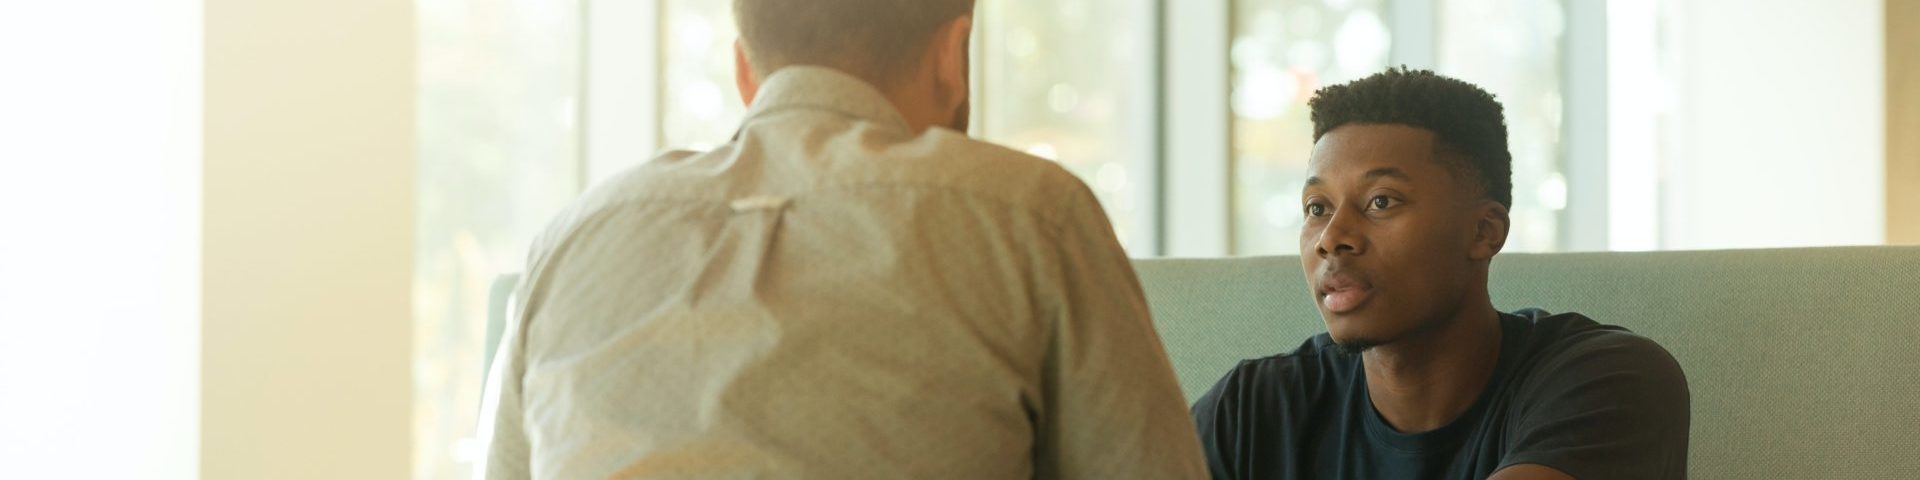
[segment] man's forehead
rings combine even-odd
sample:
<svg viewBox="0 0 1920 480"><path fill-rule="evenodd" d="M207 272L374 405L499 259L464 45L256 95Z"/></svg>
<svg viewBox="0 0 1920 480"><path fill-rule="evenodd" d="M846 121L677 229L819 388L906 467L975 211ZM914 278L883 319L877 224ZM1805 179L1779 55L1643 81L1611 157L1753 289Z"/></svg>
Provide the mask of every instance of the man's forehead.
<svg viewBox="0 0 1920 480"><path fill-rule="evenodd" d="M1322 135L1315 143L1315 151L1328 150L1340 152L1363 152L1373 150L1431 150L1438 138L1432 131L1419 127L1400 124L1374 124L1349 124L1338 127Z"/></svg>
<svg viewBox="0 0 1920 480"><path fill-rule="evenodd" d="M1337 174L1333 175L1334 178L1349 180L1357 179L1364 182L1374 182L1386 180L1395 180L1405 182L1413 182L1413 175L1400 168L1392 166L1374 166L1357 175ZM1319 186L1330 180L1316 174L1308 177L1305 183L1308 187Z"/></svg>
<svg viewBox="0 0 1920 480"><path fill-rule="evenodd" d="M1359 175L1385 168L1392 168L1404 173L1433 163L1436 144L1432 132L1416 127L1393 124L1356 124L1342 126L1325 134L1316 142L1308 163L1308 170L1317 174L1321 172Z"/></svg>

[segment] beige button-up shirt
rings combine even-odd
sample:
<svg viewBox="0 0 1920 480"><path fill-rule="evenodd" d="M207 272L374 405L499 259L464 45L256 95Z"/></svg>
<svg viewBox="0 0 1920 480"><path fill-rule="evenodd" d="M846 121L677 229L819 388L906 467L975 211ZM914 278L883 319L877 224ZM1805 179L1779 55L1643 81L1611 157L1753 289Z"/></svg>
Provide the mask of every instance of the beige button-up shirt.
<svg viewBox="0 0 1920 480"><path fill-rule="evenodd" d="M856 78L821 67L790 67L767 78L735 140L708 153L670 153L598 185L559 217L533 247L516 314L502 348L487 476L493 478L806 478L831 479L1200 478L1206 474L1193 427L1135 276L1099 205L1083 183L1053 163L939 128L915 135L880 92Z"/></svg>

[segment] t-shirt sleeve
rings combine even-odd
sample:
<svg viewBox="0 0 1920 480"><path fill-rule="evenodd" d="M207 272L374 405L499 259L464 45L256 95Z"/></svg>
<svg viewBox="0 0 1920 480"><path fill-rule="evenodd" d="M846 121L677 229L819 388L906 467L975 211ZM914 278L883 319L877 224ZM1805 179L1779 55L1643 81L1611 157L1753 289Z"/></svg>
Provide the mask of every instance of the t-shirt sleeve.
<svg viewBox="0 0 1920 480"><path fill-rule="evenodd" d="M1566 350L1545 359L1514 400L1519 407L1511 435L1514 441L1500 465L1537 464L1555 469L1582 480L1635 479L1685 479L1689 426L1689 394L1683 371L1669 353L1649 339L1624 332L1604 332L1593 338L1581 339Z"/></svg>
<svg viewBox="0 0 1920 480"><path fill-rule="evenodd" d="M1203 453L1212 478L1217 479L1229 479L1240 477L1232 460L1238 456L1239 447L1238 440L1241 434L1241 419L1238 414L1239 410L1243 363L1241 367L1237 367L1222 378L1192 406L1191 413L1198 432Z"/></svg>

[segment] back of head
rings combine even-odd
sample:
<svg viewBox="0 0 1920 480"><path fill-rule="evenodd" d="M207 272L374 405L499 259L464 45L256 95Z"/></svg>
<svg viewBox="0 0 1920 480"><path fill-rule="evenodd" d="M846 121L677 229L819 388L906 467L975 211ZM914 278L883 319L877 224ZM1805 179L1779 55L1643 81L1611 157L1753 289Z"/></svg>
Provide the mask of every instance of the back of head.
<svg viewBox="0 0 1920 480"><path fill-rule="evenodd" d="M757 75L763 76L788 65L816 65L834 68L881 85L889 84L912 73L936 32L947 22L972 13L975 0L734 0L734 10L749 62Z"/></svg>

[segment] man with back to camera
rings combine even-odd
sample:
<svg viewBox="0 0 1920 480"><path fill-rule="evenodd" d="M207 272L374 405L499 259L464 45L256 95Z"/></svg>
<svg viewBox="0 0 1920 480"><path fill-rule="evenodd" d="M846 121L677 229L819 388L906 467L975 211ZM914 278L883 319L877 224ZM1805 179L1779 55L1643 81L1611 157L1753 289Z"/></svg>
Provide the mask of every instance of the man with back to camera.
<svg viewBox="0 0 1920 480"><path fill-rule="evenodd" d="M1551 314L1536 309L1504 314L1493 307L1487 289L1488 265L1507 239L1511 198L1510 161L1501 104L1476 86L1428 72L1390 69L1381 74L1320 90L1311 102L1315 139L1302 204L1301 261L1310 289L1328 329L1289 353L1241 362L1192 407L1214 478L1256 479L1430 478L1435 479L1680 479L1685 477L1689 420L1687 384L1677 362L1655 342L1575 313Z"/></svg>
<svg viewBox="0 0 1920 480"><path fill-rule="evenodd" d="M750 110L733 140L709 153L670 153L600 184L560 215L533 248L514 319L502 347L487 469L489 478L1203 478L1206 473L1194 430L1132 270L1099 205L1085 186L1054 163L965 137L972 0L735 0L734 9L743 37L736 47L737 81Z"/></svg>

